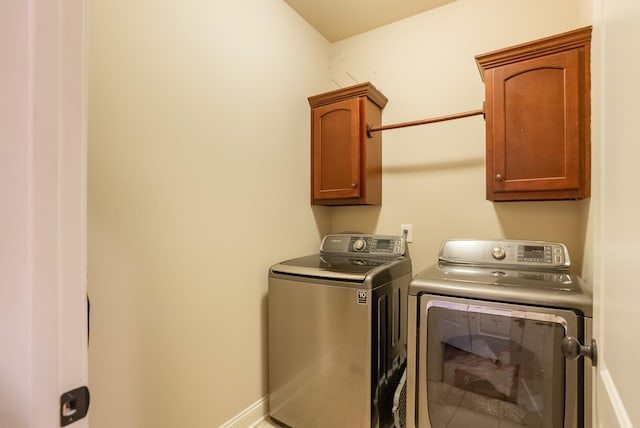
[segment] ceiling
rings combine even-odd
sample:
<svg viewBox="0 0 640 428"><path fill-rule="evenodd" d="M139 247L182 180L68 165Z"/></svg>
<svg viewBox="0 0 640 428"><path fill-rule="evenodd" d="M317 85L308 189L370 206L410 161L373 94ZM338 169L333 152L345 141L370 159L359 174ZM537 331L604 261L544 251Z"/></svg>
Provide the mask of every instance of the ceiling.
<svg viewBox="0 0 640 428"><path fill-rule="evenodd" d="M354 35L409 17L454 1L455 0L285 0L294 10L304 18L319 32L332 43Z"/></svg>

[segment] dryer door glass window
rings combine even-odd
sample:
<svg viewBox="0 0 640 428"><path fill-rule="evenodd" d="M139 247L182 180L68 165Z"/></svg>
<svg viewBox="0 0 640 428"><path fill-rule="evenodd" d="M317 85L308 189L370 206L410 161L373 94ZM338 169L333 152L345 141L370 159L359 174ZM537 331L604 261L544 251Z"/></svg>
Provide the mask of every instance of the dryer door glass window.
<svg viewBox="0 0 640 428"><path fill-rule="evenodd" d="M564 326L552 317L542 317L538 320L504 315L498 310L465 305L466 311L442 307L429 307L427 314L427 326L426 367L428 415L432 428L505 427L559 427L563 425L564 415L564 397L565 359L561 351L561 342L565 334Z"/></svg>

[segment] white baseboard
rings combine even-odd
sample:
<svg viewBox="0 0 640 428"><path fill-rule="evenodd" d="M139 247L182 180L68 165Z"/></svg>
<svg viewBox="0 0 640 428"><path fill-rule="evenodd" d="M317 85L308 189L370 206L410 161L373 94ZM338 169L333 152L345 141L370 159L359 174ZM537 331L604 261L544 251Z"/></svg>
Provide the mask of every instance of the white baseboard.
<svg viewBox="0 0 640 428"><path fill-rule="evenodd" d="M598 367L597 373L599 374L600 392L597 396L597 426L604 427L633 428L633 424L625 408L614 381L606 367ZM600 366L602 362L598 361Z"/></svg>
<svg viewBox="0 0 640 428"><path fill-rule="evenodd" d="M260 423L264 421L268 414L268 396L265 396L260 399L222 425L218 428L252 428L257 427Z"/></svg>

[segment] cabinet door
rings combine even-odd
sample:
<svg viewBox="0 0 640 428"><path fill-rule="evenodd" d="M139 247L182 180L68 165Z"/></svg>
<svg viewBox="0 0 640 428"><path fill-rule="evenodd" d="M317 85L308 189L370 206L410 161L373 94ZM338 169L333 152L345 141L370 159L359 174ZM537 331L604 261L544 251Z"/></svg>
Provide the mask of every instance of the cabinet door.
<svg viewBox="0 0 640 428"><path fill-rule="evenodd" d="M580 77L584 75L580 65L580 49L573 49L495 68L489 76L492 81L487 85L487 111L493 113L488 115L487 126L487 197L492 200L533 199L555 199L579 197L584 178L584 100Z"/></svg>
<svg viewBox="0 0 640 428"><path fill-rule="evenodd" d="M362 137L361 122L362 108L359 97L313 108L313 197L317 200L327 199L358 198L360 194L360 141Z"/></svg>

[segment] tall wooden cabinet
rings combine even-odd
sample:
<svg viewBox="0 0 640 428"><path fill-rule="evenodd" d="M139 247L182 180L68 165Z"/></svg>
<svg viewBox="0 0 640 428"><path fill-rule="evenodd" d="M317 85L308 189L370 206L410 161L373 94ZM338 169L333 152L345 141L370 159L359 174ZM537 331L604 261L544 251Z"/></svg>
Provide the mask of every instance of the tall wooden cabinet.
<svg viewBox="0 0 640 428"><path fill-rule="evenodd" d="M579 199L590 196L590 50L591 26L578 30L493 52L477 56L476 60L485 84L486 149L486 183L487 199L494 201L528 200Z"/></svg>
<svg viewBox="0 0 640 428"><path fill-rule="evenodd" d="M367 138L367 126L379 126L381 122L381 113L388 99L369 82L314 96L308 98L311 110L311 203L317 205L381 205L382 171L382 135L378 132Z"/></svg>

